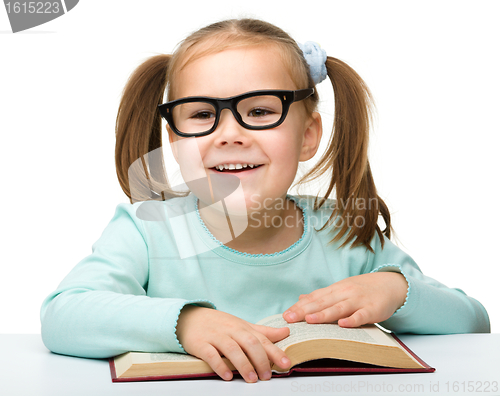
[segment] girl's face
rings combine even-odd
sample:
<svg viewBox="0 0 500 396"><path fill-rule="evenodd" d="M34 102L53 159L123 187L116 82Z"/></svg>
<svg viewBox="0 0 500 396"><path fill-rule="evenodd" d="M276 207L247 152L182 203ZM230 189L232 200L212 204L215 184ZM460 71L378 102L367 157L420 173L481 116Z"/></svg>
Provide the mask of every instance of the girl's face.
<svg viewBox="0 0 500 396"><path fill-rule="evenodd" d="M296 101L291 106L285 121L278 127L267 130L249 130L239 125L229 109L222 110L221 116L217 129L210 135L193 138L181 138L169 130L169 138L176 158L180 165L183 177L187 174L204 176L221 172L214 167L223 164L246 164L261 165L258 167L224 172L230 173L239 178L242 186L248 211L257 210L267 207L276 199L285 199L286 194L296 175L299 161L309 160L315 153L321 137L321 120L318 112L308 116L302 103ZM273 89L294 90L298 89L293 82L286 67L277 53L278 49L273 46L230 49L204 56L188 63L179 73L175 82L175 99L191 96L206 96L218 98L225 98L256 90ZM187 152L176 150L175 144L185 139L190 139L198 148L201 161L196 161L197 153L187 158Z"/></svg>

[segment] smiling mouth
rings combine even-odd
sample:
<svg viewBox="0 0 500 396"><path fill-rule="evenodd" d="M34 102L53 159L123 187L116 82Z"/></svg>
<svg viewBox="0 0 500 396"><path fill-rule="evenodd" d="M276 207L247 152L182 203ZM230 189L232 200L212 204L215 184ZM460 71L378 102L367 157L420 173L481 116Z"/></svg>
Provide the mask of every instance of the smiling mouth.
<svg viewBox="0 0 500 396"><path fill-rule="evenodd" d="M262 164L257 165L241 164L223 164L225 165L220 165L210 168L211 169L215 171L217 171L221 173L239 173L252 170L262 166Z"/></svg>

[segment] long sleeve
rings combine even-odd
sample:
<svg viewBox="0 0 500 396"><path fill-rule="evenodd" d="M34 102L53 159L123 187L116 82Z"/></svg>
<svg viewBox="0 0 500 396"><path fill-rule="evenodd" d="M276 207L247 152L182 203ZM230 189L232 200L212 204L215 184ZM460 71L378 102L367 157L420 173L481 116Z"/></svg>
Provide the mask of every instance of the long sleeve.
<svg viewBox="0 0 500 396"><path fill-rule="evenodd" d="M41 308L42 338L45 345L53 352L70 355L95 358L107 358L127 351L174 352L185 352L174 334L179 313L184 305L189 303L216 308L206 300L189 300L173 298L155 298L147 296L149 269L148 248L144 238L145 233L139 220L131 215L133 210L132 205L118 205L115 215L99 239L92 247L92 254L85 258L72 270L55 291L46 298Z"/></svg>
<svg viewBox="0 0 500 396"><path fill-rule="evenodd" d="M397 247L386 238L384 248L381 249L380 241L376 235L372 246L375 250L375 254L371 258L368 266L371 272L382 271L393 271L403 273L408 283L408 291L406 301L389 319L379 324L397 333L436 334L473 333L490 332L490 325L488 315L484 307L476 300L468 296L460 289L450 288L435 280L424 275L412 258Z"/></svg>

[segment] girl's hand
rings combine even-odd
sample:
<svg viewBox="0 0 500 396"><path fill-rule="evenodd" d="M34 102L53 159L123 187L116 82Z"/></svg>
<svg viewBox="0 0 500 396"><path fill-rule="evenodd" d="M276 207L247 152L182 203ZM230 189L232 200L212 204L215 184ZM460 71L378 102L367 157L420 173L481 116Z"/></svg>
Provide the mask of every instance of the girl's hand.
<svg viewBox="0 0 500 396"><path fill-rule="evenodd" d="M324 288L316 290L309 294L300 296L299 301L284 312L283 317L289 323L305 320L309 323L331 323L337 321L340 327L357 327L364 324L381 322L389 318L405 301L408 286L406 280L402 274L395 272L377 272L349 277Z"/></svg>
<svg viewBox="0 0 500 396"><path fill-rule="evenodd" d="M255 325L227 313L208 308L186 305L181 311L177 324L177 335L179 340L186 352L203 360L224 380L232 380L232 372L221 358L222 354L230 361L247 382L256 382L258 377L262 380L269 380L271 376L271 368L270 361L282 368L290 367L290 361L282 350L272 343L286 338L289 334L289 329L285 327L279 329L265 326Z"/></svg>

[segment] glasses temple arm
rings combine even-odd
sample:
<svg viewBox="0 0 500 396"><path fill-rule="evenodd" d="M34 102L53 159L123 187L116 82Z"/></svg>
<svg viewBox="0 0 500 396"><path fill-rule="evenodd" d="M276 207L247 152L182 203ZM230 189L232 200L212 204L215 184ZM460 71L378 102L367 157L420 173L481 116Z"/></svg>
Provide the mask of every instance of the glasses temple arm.
<svg viewBox="0 0 500 396"><path fill-rule="evenodd" d="M314 88L308 88L306 89L305 89L294 91L294 95L293 102L300 101L314 94L315 90Z"/></svg>

